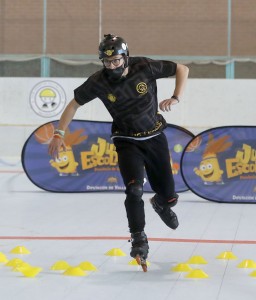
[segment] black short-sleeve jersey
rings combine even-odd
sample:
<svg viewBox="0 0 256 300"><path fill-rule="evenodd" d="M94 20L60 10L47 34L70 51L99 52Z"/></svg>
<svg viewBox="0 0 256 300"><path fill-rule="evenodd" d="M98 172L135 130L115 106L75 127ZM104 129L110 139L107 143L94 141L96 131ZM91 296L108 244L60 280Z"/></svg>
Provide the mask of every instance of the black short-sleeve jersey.
<svg viewBox="0 0 256 300"><path fill-rule="evenodd" d="M154 135L161 131L166 127L166 123L162 115L158 113L157 86L156 79L168 77L175 75L177 64L171 61L155 60L143 57L129 57L129 71L125 79L117 82L113 82L109 80L106 73L103 69L90 76L82 85L75 89L74 93L74 97L78 104L82 105L98 97L103 102L113 119L112 136L123 136L140 138Z"/></svg>

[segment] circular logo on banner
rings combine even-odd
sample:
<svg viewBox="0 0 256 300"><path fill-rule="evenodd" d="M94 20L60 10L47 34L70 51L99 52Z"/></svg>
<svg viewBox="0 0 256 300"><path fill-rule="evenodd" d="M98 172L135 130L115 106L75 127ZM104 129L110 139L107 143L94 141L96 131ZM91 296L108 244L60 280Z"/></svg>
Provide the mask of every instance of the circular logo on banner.
<svg viewBox="0 0 256 300"><path fill-rule="evenodd" d="M46 117L46 118L55 116L59 114L64 109L66 102L66 97L64 89L57 83L52 81L43 81L34 86L30 94L30 103L31 107L36 114L42 117Z"/></svg>

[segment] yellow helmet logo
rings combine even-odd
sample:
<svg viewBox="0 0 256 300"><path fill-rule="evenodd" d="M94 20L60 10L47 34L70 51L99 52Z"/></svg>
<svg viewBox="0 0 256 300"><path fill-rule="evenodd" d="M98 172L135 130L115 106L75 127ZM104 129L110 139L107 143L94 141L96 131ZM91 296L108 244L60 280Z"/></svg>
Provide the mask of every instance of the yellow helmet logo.
<svg viewBox="0 0 256 300"><path fill-rule="evenodd" d="M115 50L106 50L104 53L108 56L112 56L112 55L114 51Z"/></svg>
<svg viewBox="0 0 256 300"><path fill-rule="evenodd" d="M139 94L146 94L147 92L147 84L143 82L141 82L137 84L136 89Z"/></svg>

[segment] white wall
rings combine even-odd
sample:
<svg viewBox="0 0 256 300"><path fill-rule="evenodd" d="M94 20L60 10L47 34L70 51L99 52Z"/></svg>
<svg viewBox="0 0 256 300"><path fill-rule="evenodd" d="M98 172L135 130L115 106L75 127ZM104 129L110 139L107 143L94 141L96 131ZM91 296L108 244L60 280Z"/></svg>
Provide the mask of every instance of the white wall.
<svg viewBox="0 0 256 300"><path fill-rule="evenodd" d="M0 78L0 134L2 142L0 146L0 156L19 156L22 146L29 135L39 126L47 122L59 119L64 106L73 98L73 89L83 83L85 79L79 78ZM255 111L256 93L256 80L237 80L215 79L189 79L185 93L180 103L173 107L172 111L167 113L163 113L168 123L175 124L186 128L196 134L201 131L212 127L216 127L226 125L256 125ZM91 120L112 121L103 104L97 99L79 109L75 118ZM59 108L55 111L56 115L52 116L50 112L46 111L41 113L40 108L35 107L39 104L38 94L45 86L56 91L57 97L60 103ZM167 98L171 96L174 88L174 78L170 79L162 79L158 81L158 88L159 100Z"/></svg>

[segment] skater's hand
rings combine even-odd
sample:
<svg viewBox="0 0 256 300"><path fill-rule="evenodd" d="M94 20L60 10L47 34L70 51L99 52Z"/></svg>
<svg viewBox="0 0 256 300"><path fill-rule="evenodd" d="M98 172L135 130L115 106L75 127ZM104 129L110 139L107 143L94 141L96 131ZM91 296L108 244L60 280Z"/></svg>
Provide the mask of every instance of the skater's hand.
<svg viewBox="0 0 256 300"><path fill-rule="evenodd" d="M160 102L159 105L160 110L162 110L163 112L167 111L165 112L171 111L171 106L177 104L178 102L177 100L173 98L168 98L170 99L166 99Z"/></svg>
<svg viewBox="0 0 256 300"><path fill-rule="evenodd" d="M66 146L63 138L57 138L53 137L48 147L48 154L54 158L54 159L59 158L59 153L62 148L65 152L66 150Z"/></svg>

